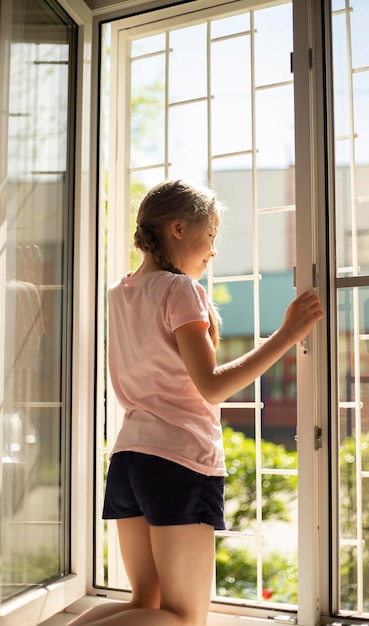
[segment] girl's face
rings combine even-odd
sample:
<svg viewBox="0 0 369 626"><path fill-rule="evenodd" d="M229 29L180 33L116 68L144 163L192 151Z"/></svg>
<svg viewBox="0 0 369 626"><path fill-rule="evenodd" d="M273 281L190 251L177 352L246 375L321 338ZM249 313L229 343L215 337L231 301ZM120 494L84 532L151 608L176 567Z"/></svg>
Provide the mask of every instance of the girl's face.
<svg viewBox="0 0 369 626"><path fill-rule="evenodd" d="M185 273L191 276L197 280L199 280L205 270L210 259L216 255L215 241L219 226L219 217L215 212L204 224L193 226L185 223L179 249L179 258L180 264L176 265Z"/></svg>

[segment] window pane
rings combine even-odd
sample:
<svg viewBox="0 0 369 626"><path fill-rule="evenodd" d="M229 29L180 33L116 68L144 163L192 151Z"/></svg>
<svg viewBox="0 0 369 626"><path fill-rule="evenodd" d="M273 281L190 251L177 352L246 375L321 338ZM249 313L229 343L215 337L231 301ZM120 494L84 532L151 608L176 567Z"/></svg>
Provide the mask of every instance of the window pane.
<svg viewBox="0 0 369 626"><path fill-rule="evenodd" d="M118 23L116 49L112 43L112 54L117 54L118 41L127 53L127 59L119 58L118 81L128 77L119 87L119 93L126 93L127 99L123 104L130 113L131 145L123 145L128 135L122 131L119 155L131 153L131 165L122 158L118 168L130 209L131 225L116 247L108 242L115 239L116 223L120 224L122 205L103 207L112 223L106 241L105 232L99 234L106 244L107 267L136 268L138 261L126 234L133 235L135 212L144 191L164 178L183 178L202 185L210 182L227 206L217 245L218 253L211 272L201 280L212 292L223 320L218 362L229 361L254 347L281 324L285 308L294 297L292 269L295 262L293 85L290 70L290 54L292 50L292 2L275 3L272 8L239 12L236 16L220 13L212 18L199 12L183 15L182 27L178 29L178 17L163 23L163 38L150 34L150 28L159 28L149 23L144 37L144 25L126 30L124 20ZM218 534L217 545L215 596L265 605L269 602L292 605L297 604L297 540L296 359L293 350L260 380L236 394L221 406L228 471L226 492L227 521L230 532L239 531L241 536ZM98 524L96 581L98 585L128 589L129 583L118 556L115 527L102 523ZM99 425L100 494L103 494L106 460L120 426L111 392L108 385L106 420ZM109 67L109 24L103 27L107 43L103 51L104 66ZM102 115L109 119L108 105ZM118 255L109 261L113 248ZM130 248L128 267L125 251ZM109 177L109 163L105 163L106 173Z"/></svg>
<svg viewBox="0 0 369 626"><path fill-rule="evenodd" d="M336 145L336 226L337 248L337 271L339 276L369 276L368 238L369 182L369 134L367 120L367 113L369 105L369 53L366 41L367 26L369 22L369 8L365 0L353 0L349 9L337 13L333 13L334 102Z"/></svg>
<svg viewBox="0 0 369 626"><path fill-rule="evenodd" d="M357 611L360 604L360 612L369 613L369 561L368 512L369 508L368 493L369 463L369 313L369 287L339 289L338 294L339 351L339 414L338 418L339 438L339 447L340 539L340 572L341 582L340 607L342 611Z"/></svg>
<svg viewBox="0 0 369 626"><path fill-rule="evenodd" d="M165 157L164 130L164 101L165 95L162 77L165 70L165 57L162 53L156 56L144 57L131 63L131 96L132 100L131 119L131 168L142 167L158 162L163 162ZM150 116L147 115L147 107L150 103Z"/></svg>
<svg viewBox="0 0 369 626"><path fill-rule="evenodd" d="M369 615L369 591L368 512L369 442L368 438L369 418L368 408L369 392L369 149L368 137L369 75L369 49L367 43L367 30L369 22L369 4L364 0L353 0L349 3L335 0L332 6L333 57L334 73L335 163L335 205L337 277L338 389L336 425L338 436L337 464L333 472L337 479L338 524L339 530L334 559L338 563L337 578L334 582L338 597L337 610L344 614Z"/></svg>
<svg viewBox="0 0 369 626"><path fill-rule="evenodd" d="M68 485L69 445L71 330L68 324L71 311L71 283L72 225L70 201L72 186L71 144L72 126L70 85L72 81L76 32L75 26L60 8L57 13L46 3L26 2L9 16L12 20L9 49L9 67L1 67L9 81L9 115L0 137L1 153L6 155L6 162L1 164L5 211L1 243L0 301L4 308L5 332L1 339L3 365L0 369L0 387L2 419L2 520L1 547L2 569L1 598L7 599L30 587L69 573L69 490Z"/></svg>
<svg viewBox="0 0 369 626"><path fill-rule="evenodd" d="M211 75L213 100L212 105L212 148L214 155L237 152L251 149L252 125L251 108L252 104L251 99L250 35L246 33L243 37L231 38L223 38L219 40L214 40L212 44L212 71Z"/></svg>

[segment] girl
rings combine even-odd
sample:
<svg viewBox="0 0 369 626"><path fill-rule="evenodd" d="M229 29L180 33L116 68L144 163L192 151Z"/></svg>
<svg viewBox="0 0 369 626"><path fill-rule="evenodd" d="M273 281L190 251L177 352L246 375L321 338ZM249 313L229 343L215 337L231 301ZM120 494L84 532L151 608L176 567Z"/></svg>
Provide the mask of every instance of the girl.
<svg viewBox="0 0 369 626"><path fill-rule="evenodd" d="M111 287L109 291L109 363L111 379L117 398L125 409L125 418L112 452L107 482L103 518L117 520L121 553L132 588L132 600L128 603L108 603L92 609L72 622L76 626L206 626L214 566L214 529L224 529L223 498L225 468L220 424L219 403L251 383L296 343L302 340L323 314L316 292L306 291L288 307L282 326L256 349L225 365L217 366L215 349L218 344L217 318L204 289L198 282L210 259L216 255L215 240L218 231L221 207L211 190L202 191L178 180L161 183L149 191L139 207L134 244L143 254L142 264Z"/></svg>

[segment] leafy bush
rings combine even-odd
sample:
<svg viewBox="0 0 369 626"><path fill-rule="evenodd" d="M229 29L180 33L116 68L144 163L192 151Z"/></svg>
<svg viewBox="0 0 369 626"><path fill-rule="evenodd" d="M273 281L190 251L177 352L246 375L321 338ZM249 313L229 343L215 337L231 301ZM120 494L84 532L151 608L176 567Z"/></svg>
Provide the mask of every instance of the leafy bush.
<svg viewBox="0 0 369 626"><path fill-rule="evenodd" d="M226 462L229 475L226 479L226 510L227 526L229 530L252 530L255 524L256 512L256 442L229 427L225 427L223 433ZM255 555L245 548L235 548L230 546L231 540L224 538L217 538L216 565L217 595L248 600L256 600L257 580L257 567ZM285 556L278 553L270 553L263 563L263 596L265 600L293 604L297 604L297 557ZM262 513L264 521L269 520L289 521L289 504L297 498L297 476L280 474L272 475L263 475L262 486ZM284 446L261 441L261 462L263 468L284 469L297 469L297 452L287 452Z"/></svg>

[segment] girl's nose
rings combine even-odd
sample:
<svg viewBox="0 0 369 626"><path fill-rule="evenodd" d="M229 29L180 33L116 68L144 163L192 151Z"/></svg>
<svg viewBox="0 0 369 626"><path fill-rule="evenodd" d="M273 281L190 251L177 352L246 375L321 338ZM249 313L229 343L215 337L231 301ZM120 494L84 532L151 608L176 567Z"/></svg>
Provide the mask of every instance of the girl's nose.
<svg viewBox="0 0 369 626"><path fill-rule="evenodd" d="M217 250L214 243L213 244L211 250L211 256L214 257L217 255Z"/></svg>

